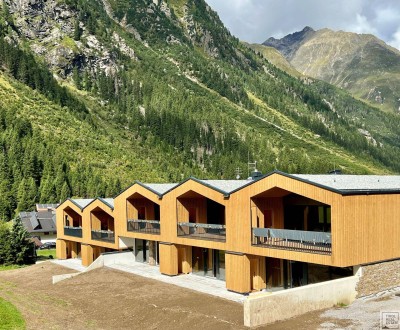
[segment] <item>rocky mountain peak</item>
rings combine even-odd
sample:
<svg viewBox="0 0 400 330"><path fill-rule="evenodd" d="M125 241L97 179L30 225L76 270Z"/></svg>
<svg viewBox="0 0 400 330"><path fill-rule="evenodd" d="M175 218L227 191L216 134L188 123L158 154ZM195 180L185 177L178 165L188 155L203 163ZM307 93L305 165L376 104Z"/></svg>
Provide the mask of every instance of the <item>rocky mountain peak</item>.
<svg viewBox="0 0 400 330"><path fill-rule="evenodd" d="M295 32L284 37L280 39L276 39L272 37L266 40L262 45L273 47L279 51L290 61L303 42L311 37L317 32L314 29L308 26L307 26L301 31Z"/></svg>

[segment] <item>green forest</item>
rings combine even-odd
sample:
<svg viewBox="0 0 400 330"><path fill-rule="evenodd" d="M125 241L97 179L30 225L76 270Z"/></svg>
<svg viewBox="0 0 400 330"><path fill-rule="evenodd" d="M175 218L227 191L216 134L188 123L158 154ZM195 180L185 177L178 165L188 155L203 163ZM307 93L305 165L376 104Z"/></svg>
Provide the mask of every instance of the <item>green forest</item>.
<svg viewBox="0 0 400 330"><path fill-rule="evenodd" d="M216 14L202 0L167 1L168 11L150 1L109 1L113 15L107 12L101 1L66 0L57 2L57 6L72 13L68 18L41 17L54 25L67 26L56 40L24 37L24 31L35 29L4 1L1 5L0 35L0 218L9 221L21 210L31 210L35 203L52 203L62 201L69 197L113 197L136 180L144 182L178 182L192 175L202 179L234 179L237 167L247 176L248 161L256 161L263 174L275 169L291 173L325 173L337 167L345 173L398 173L400 169L400 131L398 115L384 113L353 98L343 91L321 81L294 77L274 66L256 52L248 48L226 30ZM45 56L55 50L73 55L56 60ZM36 18L47 14L45 9L32 9ZM106 56L109 70L98 64ZM90 46L95 39L102 53ZM40 45L46 52L34 52ZM366 139L365 130L372 138Z"/></svg>

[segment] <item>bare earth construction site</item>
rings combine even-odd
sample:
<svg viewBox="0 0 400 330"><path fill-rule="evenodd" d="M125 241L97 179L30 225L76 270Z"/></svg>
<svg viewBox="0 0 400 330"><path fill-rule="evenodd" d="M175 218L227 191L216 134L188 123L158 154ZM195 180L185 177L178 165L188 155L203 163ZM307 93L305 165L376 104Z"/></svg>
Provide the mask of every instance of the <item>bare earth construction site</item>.
<svg viewBox="0 0 400 330"><path fill-rule="evenodd" d="M14 304L21 312L26 321L27 329L134 329L138 328L153 329L246 329L243 325L243 305L241 304L138 276L106 268L97 269L53 285L51 276L75 271L48 262L29 267L0 273L0 296ZM379 310L400 310L400 298L393 292L366 300L358 300L351 306L306 314L290 320L269 325L267 329L284 329L295 328L310 329L357 328L372 329L379 326Z"/></svg>

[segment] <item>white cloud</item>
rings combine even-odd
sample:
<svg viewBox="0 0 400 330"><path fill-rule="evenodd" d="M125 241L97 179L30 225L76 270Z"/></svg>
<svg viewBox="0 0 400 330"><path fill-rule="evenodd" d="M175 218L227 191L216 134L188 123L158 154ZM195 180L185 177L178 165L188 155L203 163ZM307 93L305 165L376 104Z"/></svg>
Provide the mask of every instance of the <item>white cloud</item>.
<svg viewBox="0 0 400 330"><path fill-rule="evenodd" d="M390 45L400 50L400 27L393 35L391 40L387 43Z"/></svg>
<svg viewBox="0 0 400 330"><path fill-rule="evenodd" d="M373 34L377 35L378 31L372 25L370 21L366 17L362 15L357 13L356 16L356 23L353 25L349 25L348 28L349 31L361 34Z"/></svg>

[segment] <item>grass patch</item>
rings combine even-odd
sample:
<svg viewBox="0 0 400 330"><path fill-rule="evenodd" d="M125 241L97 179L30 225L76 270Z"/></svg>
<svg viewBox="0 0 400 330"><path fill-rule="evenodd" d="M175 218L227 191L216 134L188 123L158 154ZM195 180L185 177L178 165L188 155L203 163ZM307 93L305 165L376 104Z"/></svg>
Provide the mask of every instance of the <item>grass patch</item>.
<svg viewBox="0 0 400 330"><path fill-rule="evenodd" d="M0 329L5 329L9 330L14 329L25 329L25 322L21 314L15 307L15 306L8 302L0 298Z"/></svg>
<svg viewBox="0 0 400 330"><path fill-rule="evenodd" d="M37 259L38 261L43 260L52 259L56 259L56 249L50 249L46 250L37 250Z"/></svg>
<svg viewBox="0 0 400 330"><path fill-rule="evenodd" d="M334 306L341 308L343 308L349 306L345 303L341 302L338 303Z"/></svg>
<svg viewBox="0 0 400 330"><path fill-rule="evenodd" d="M16 269L22 268L27 266L25 265L0 265L0 271L4 271Z"/></svg>

